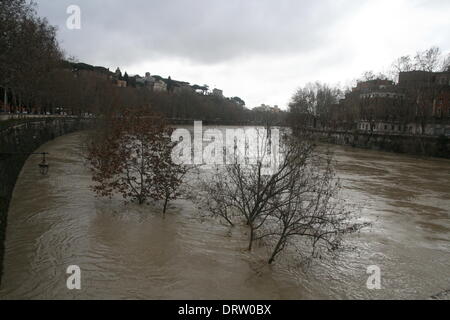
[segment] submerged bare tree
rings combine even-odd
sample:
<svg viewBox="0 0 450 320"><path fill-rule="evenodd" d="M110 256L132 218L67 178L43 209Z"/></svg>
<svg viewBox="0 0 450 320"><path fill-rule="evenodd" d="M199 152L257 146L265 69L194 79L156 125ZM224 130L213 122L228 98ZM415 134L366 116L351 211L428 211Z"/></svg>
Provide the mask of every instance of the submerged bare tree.
<svg viewBox="0 0 450 320"><path fill-rule="evenodd" d="M239 148L236 140L234 148L228 149L227 159L231 160L228 165L215 167L213 173L202 183L203 191L207 194L203 204L211 212L213 216L218 216L224 218L231 226L236 217L242 218L250 230L248 249L251 250L255 239L257 230L261 228L270 213L271 208L270 204L272 199L281 192L283 188L280 183L289 170L286 166L279 168L277 172L271 176L266 173L271 163L269 162L272 152L267 133L265 130L257 130L254 138L260 141L260 144L255 141L249 143L255 143L259 146L251 157L245 151L246 148ZM249 141L245 143L248 148Z"/></svg>
<svg viewBox="0 0 450 320"><path fill-rule="evenodd" d="M293 96L289 105L289 110L291 118L291 125L294 127L311 126L315 127L320 126L325 126L329 125L331 120L330 118L333 105L336 105L342 97L342 91L338 88L323 84L319 82L311 83L302 88L298 88Z"/></svg>
<svg viewBox="0 0 450 320"><path fill-rule="evenodd" d="M450 71L450 54L448 54L444 59L442 63L442 68L441 68L443 72L448 71Z"/></svg>
<svg viewBox="0 0 450 320"><path fill-rule="evenodd" d="M250 229L248 249L252 250L253 241L269 237L275 239L275 244L268 262L273 263L278 255L292 242L302 240L310 245L310 252L313 256L320 250L336 251L343 243L344 235L360 230L363 226L353 220L352 212L345 209L338 197L340 185L335 177L330 157L324 157L315 152L314 144L308 139L301 139L290 137L284 137L280 146L280 157L274 157L271 139L264 141L269 145L263 148L255 164L236 161L232 164L217 168L202 185L207 196L204 202L212 215L222 217L231 225L242 220ZM276 165L267 161L267 157L277 161ZM271 169L267 171L269 163Z"/></svg>
<svg viewBox="0 0 450 320"><path fill-rule="evenodd" d="M152 169L154 173L154 177L153 181L154 185L152 195L153 199L159 200L163 200L163 212L164 218L166 213L169 201L179 198L181 195L180 187L186 174L188 173L189 169L187 166L174 163L172 159L172 150L175 144L176 143L168 143L168 141L159 141L160 146L158 149L158 156L155 160Z"/></svg>
<svg viewBox="0 0 450 320"><path fill-rule="evenodd" d="M354 220L353 212L347 209L339 198L340 183L335 175L330 156L323 157L311 152L305 165L297 170L295 174L286 178L288 187L276 202L279 203L271 214L262 237L270 237L274 239L275 243L269 260L269 264L273 263L280 253L289 245L299 245L309 251L303 254L307 256L316 257L322 252L333 253L342 247L345 235L358 231L366 225L358 223Z"/></svg>

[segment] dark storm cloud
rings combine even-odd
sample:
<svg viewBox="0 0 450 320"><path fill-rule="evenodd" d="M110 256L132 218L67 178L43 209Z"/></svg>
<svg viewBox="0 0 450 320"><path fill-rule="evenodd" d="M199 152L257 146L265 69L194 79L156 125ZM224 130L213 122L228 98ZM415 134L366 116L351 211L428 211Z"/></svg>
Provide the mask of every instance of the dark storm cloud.
<svg viewBox="0 0 450 320"><path fill-rule="evenodd" d="M130 73L142 74L147 71L195 83L206 84L223 89L227 96L241 96L251 108L262 103L286 105L296 88L317 80L330 83L345 82L360 76L366 70L383 71L390 66L394 58L439 45L446 54L450 51L450 23L448 17L450 1L444 0L223 0L36 0L39 6L38 12L59 28L58 36L66 53L88 63L114 68L118 66ZM79 5L82 16L82 30L70 30L65 26L68 16L66 12L68 5Z"/></svg>
<svg viewBox="0 0 450 320"><path fill-rule="evenodd" d="M212 64L255 55L288 54L293 52L306 53L326 44L332 40L333 24L349 14L350 2L346 0L344 8L341 1L300 1L296 0L286 1L238 0L227 1L193 0L150 1L146 0L111 0L105 1L89 0L38 0L39 13L49 19L51 23L59 26L59 36L67 53L89 61L103 61L111 65L120 65L161 58L184 58L198 64ZM72 4L79 5L82 13L82 30L68 30L65 25L67 17L66 8ZM353 10L363 1L351 1Z"/></svg>

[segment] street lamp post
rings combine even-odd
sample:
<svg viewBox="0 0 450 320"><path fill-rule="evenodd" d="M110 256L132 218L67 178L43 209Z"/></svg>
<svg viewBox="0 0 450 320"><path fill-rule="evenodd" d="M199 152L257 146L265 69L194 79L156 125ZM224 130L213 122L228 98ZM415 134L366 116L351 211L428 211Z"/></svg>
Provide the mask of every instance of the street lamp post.
<svg viewBox="0 0 450 320"><path fill-rule="evenodd" d="M0 155L42 155L42 159L41 164L40 162L38 166L39 168L39 172L43 175L47 175L49 170L49 165L47 161L46 156L50 153L44 152L40 152L42 153L0 153Z"/></svg>
<svg viewBox="0 0 450 320"><path fill-rule="evenodd" d="M48 155L48 153L44 152L40 154L43 156L42 161L39 165L40 173L43 175L47 175L49 170L49 165L46 160L46 155Z"/></svg>

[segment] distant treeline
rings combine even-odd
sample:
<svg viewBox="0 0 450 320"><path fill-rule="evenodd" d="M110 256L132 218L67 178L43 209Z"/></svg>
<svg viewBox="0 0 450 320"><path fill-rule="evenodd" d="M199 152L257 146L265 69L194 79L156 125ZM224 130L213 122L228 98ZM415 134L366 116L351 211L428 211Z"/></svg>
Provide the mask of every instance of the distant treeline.
<svg viewBox="0 0 450 320"><path fill-rule="evenodd" d="M150 90L146 87L134 85L132 79L130 85L125 87L118 85L115 74L106 68L68 60L62 52L56 39L56 29L45 19L38 17L33 5L24 0L6 0L0 2L0 81L1 111L5 112L37 114L65 114L76 115L99 114L119 111L123 108L138 106L148 106L170 118L192 119L210 121L227 124L284 123L284 112L270 112L252 111L245 107L243 100L237 97L231 98L201 93L195 90L160 91ZM202 86L196 86L201 90Z"/></svg>

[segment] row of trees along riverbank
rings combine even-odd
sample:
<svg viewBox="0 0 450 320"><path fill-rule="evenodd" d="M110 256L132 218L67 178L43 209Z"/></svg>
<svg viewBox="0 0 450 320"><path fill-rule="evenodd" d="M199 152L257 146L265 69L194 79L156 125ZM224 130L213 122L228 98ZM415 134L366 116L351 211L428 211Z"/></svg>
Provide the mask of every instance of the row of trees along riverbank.
<svg viewBox="0 0 450 320"><path fill-rule="evenodd" d="M283 123L285 115L283 112L275 114L252 111L246 108L242 99L234 98L230 99L219 96L199 94L190 90L181 90L177 93L154 91L144 87L118 87L112 79L112 73L104 67L96 67L68 61L56 40L56 29L44 19L37 16L34 4L24 0L6 0L0 2L0 74L0 111L15 113L40 114L60 114L77 115L110 113L117 109L146 105L152 105L153 109L168 118L205 120L216 123L231 124L235 123L246 124L263 123L268 117L279 124Z"/></svg>
<svg viewBox="0 0 450 320"><path fill-rule="evenodd" d="M289 105L290 117L290 124L295 127L309 127L317 129L336 131L362 130L372 132L388 131L388 133L396 133L426 135L436 135L450 133L450 54L445 56L438 47L433 47L427 50L417 52L415 56L403 56L394 61L386 74L381 73L365 72L361 78L353 81L348 87L327 85L319 82L311 83L298 89L293 96Z"/></svg>

